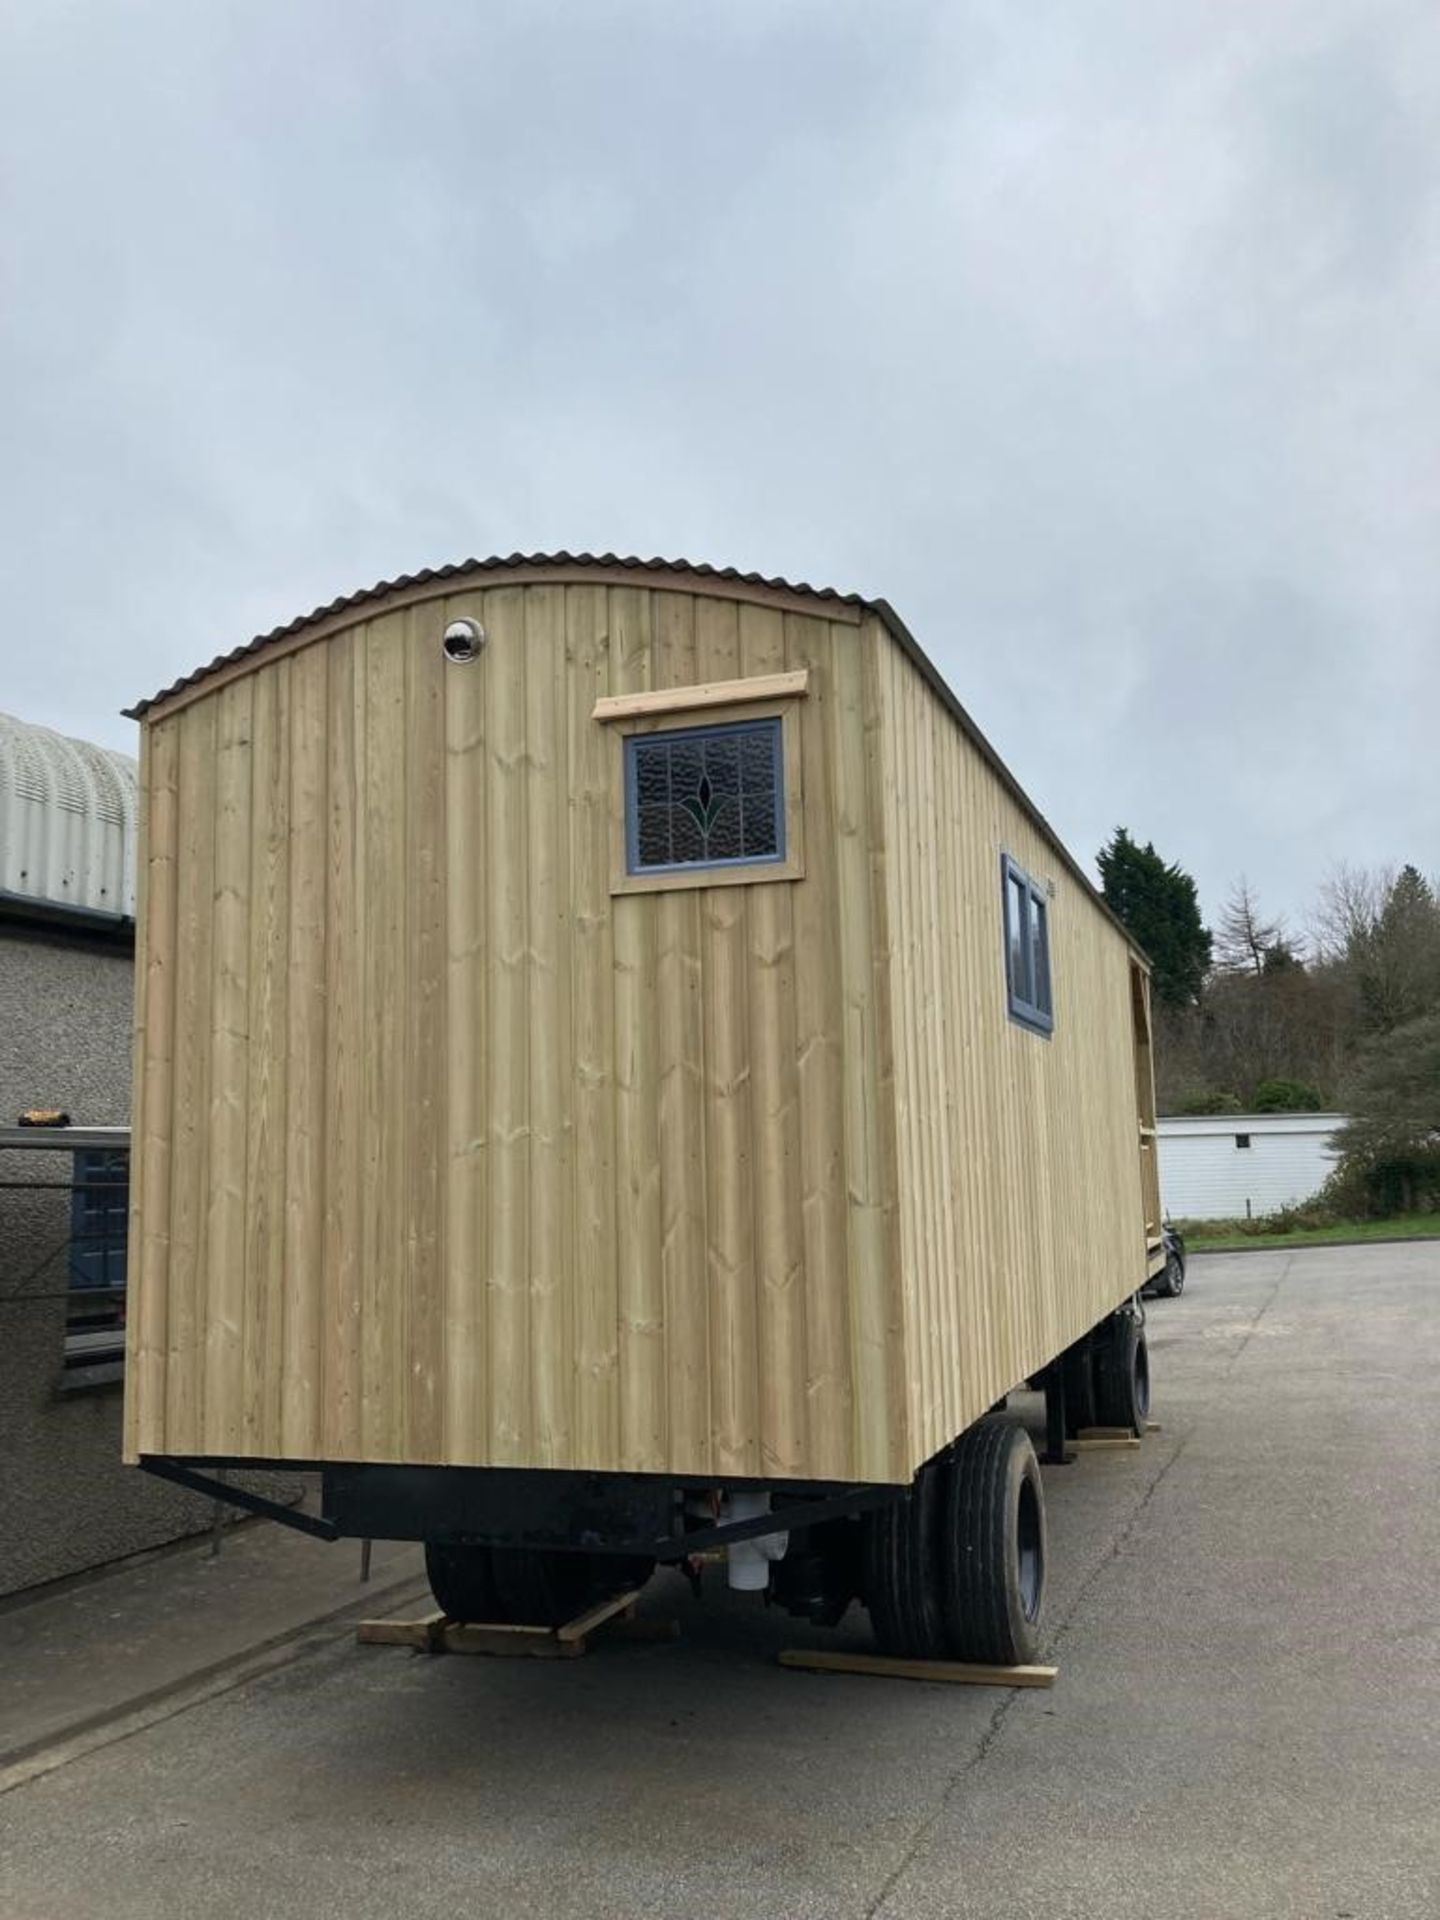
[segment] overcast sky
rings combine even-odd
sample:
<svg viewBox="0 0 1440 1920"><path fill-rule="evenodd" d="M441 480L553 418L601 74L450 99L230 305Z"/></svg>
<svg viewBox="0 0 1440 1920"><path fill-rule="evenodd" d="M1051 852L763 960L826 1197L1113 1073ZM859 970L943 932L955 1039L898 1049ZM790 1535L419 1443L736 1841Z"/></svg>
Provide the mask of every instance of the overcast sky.
<svg viewBox="0 0 1440 1920"><path fill-rule="evenodd" d="M29 719L133 750L119 707L257 632L380 577L474 554L559 547L695 557L890 598L1057 828L1086 861L1117 822L1196 873L1209 916L1239 872L1296 919L1335 860L1440 865L1440 393L1440 10L1433 0L1049 0L939 5L801 0L554 5L9 1L0 12L0 706Z"/></svg>

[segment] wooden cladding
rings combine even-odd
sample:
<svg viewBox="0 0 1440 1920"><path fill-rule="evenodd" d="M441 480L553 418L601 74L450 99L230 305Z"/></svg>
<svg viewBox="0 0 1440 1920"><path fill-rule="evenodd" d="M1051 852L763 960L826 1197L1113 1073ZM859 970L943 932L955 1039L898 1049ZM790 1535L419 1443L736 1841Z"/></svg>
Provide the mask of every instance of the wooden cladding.
<svg viewBox="0 0 1440 1920"><path fill-rule="evenodd" d="M371 602L158 707L146 716L126 1451L211 1457L566 1467L780 1478L898 1480L1139 1283L1144 1262L1135 1044L1127 946L878 619L816 599L655 586L599 568ZM623 873L623 740L697 712L704 724L774 712L784 725L787 865L653 879ZM1056 1033L1046 1042L1007 1018L1000 854L1047 881ZM478 658L447 662L440 636L461 617L485 629Z"/></svg>
<svg viewBox="0 0 1440 1920"><path fill-rule="evenodd" d="M146 726L146 884L138 1047L136 1258L129 1425L130 1453L579 1466L724 1474L898 1477L906 1473L892 1169L874 1147L884 1028L875 1015L881 853L865 796L867 664L853 624L733 599L598 582L495 586L386 610L241 674ZM620 730L595 721L596 702L658 690L781 679L805 766L803 844L818 848L816 888L785 880L611 896ZM473 663L447 663L439 638L458 617L478 619L487 642Z"/></svg>
<svg viewBox="0 0 1440 1920"><path fill-rule="evenodd" d="M1146 1266L1136 1129L1137 1066L1131 1022L1129 949L937 701L915 664L875 633L872 644L879 661L894 1029L895 1089L910 1445L917 1461L927 1457L1144 1283ZM1036 1033L1010 1017L1002 854L1045 890L1053 1032Z"/></svg>

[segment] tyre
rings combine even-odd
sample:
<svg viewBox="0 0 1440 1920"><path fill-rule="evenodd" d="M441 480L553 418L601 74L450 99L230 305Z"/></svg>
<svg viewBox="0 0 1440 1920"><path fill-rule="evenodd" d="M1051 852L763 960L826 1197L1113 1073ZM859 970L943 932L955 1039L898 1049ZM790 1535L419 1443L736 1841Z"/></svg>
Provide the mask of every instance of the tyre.
<svg viewBox="0 0 1440 1920"><path fill-rule="evenodd" d="M939 1533L945 1469L943 1459L923 1466L910 1492L900 1530L899 1593L906 1649L912 1657L942 1659L948 1654L943 1601L943 1583L936 1551Z"/></svg>
<svg viewBox="0 0 1440 1920"><path fill-rule="evenodd" d="M1063 1374L1065 1392L1066 1436L1072 1438L1085 1429L1100 1424L1097 1409L1096 1369L1090 1340L1087 1335L1064 1352L1058 1362Z"/></svg>
<svg viewBox="0 0 1440 1920"><path fill-rule="evenodd" d="M494 1579L502 1610L498 1618L515 1624L559 1627L592 1606L628 1588L642 1586L654 1569L654 1561L628 1556L532 1548L495 1549L492 1554Z"/></svg>
<svg viewBox="0 0 1440 1920"><path fill-rule="evenodd" d="M621 1555L596 1555L540 1549L510 1549L443 1543L426 1543L427 1574L438 1606L450 1617L464 1622L560 1626L605 1598L629 1588L642 1586L654 1570L654 1562Z"/></svg>
<svg viewBox="0 0 1440 1920"><path fill-rule="evenodd" d="M1159 1297L1175 1298L1182 1294L1185 1281L1185 1264L1179 1254L1172 1250L1167 1254L1166 1264L1162 1273L1156 1277L1152 1284L1152 1291Z"/></svg>
<svg viewBox="0 0 1440 1920"><path fill-rule="evenodd" d="M1150 1379L1147 1343L1142 1323L1136 1314L1122 1309L1092 1335L1095 1359L1097 1426L1123 1429L1137 1436L1143 1435L1150 1408Z"/></svg>
<svg viewBox="0 0 1440 1920"><path fill-rule="evenodd" d="M963 1434L950 1452L943 1478L937 1541L947 1656L966 1662L1006 1665L1030 1663L1038 1651L1045 1582L1046 1542L1043 1490L1039 1466L1028 1433L1007 1421L986 1418Z"/></svg>
<svg viewBox="0 0 1440 1920"><path fill-rule="evenodd" d="M504 1618L493 1575L491 1549L482 1546L427 1542L425 1549L427 1573L437 1607L453 1620L472 1622L494 1622Z"/></svg>
<svg viewBox="0 0 1440 1920"><path fill-rule="evenodd" d="M908 1652L910 1644L908 1628L900 1592L900 1571L904 1538L910 1530L909 1507L912 1492L908 1490L899 1500L863 1515L863 1599L871 1619L877 1645L886 1653L901 1654Z"/></svg>
<svg viewBox="0 0 1440 1920"><path fill-rule="evenodd" d="M1007 1665L1031 1661L1037 1648L1044 1587L1045 1547L1043 1495L1038 1464L1027 1433L1012 1422L989 1415L923 1468L901 1499L864 1517L864 1596L880 1650L893 1655Z"/></svg>

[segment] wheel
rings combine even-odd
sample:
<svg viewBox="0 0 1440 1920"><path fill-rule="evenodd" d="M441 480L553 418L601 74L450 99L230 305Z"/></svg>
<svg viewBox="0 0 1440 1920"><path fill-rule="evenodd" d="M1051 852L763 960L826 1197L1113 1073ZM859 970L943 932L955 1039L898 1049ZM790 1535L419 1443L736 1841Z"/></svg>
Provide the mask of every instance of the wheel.
<svg viewBox="0 0 1440 1920"><path fill-rule="evenodd" d="M1008 1421L986 1418L962 1435L949 1454L943 1478L937 1541L947 1656L967 1662L1006 1665L1030 1663L1037 1653L1045 1582L1046 1544L1043 1491L1039 1466L1028 1433Z"/></svg>
<svg viewBox="0 0 1440 1920"><path fill-rule="evenodd" d="M519 1624L560 1627L590 1607L630 1587L640 1588L654 1571L654 1561L628 1556L533 1548L493 1549L492 1560L495 1584L502 1610L497 1618Z"/></svg>
<svg viewBox="0 0 1440 1920"><path fill-rule="evenodd" d="M900 1592L901 1543L908 1529L910 1489L899 1500L863 1515L863 1601L870 1614L876 1642L884 1653L905 1654L909 1646L908 1626Z"/></svg>
<svg viewBox="0 0 1440 1920"><path fill-rule="evenodd" d="M1150 1379L1147 1343L1141 1320L1132 1313L1123 1309L1094 1333L1097 1425L1124 1429L1138 1436L1143 1435L1150 1406Z"/></svg>
<svg viewBox="0 0 1440 1920"><path fill-rule="evenodd" d="M936 1551L945 1469L944 1456L923 1466L911 1490L899 1531L899 1587L906 1651L914 1658L945 1658L947 1651L942 1585Z"/></svg>
<svg viewBox="0 0 1440 1920"><path fill-rule="evenodd" d="M1152 1283L1152 1290L1157 1296L1170 1298L1179 1297L1183 1291L1185 1280L1185 1265L1180 1255L1173 1250L1168 1253L1164 1270Z"/></svg>
<svg viewBox="0 0 1440 1920"><path fill-rule="evenodd" d="M534 1549L494 1549L483 1546L431 1542L426 1545L427 1572L437 1605L453 1619L478 1623L507 1623L558 1626L602 1600L629 1587L641 1587L653 1571L655 1562L634 1557Z"/></svg>
<svg viewBox="0 0 1440 1920"><path fill-rule="evenodd" d="M491 1550L487 1547L427 1541L425 1549L427 1573L437 1606L452 1619L473 1622L493 1622L504 1618L493 1575Z"/></svg>
<svg viewBox="0 0 1440 1920"><path fill-rule="evenodd" d="M1024 1663L1035 1656L1044 1586L1045 1534L1040 1471L1028 1435L1011 1421L989 1416L961 1437L955 1446L926 1464L902 1498L864 1517L864 1598L881 1651L900 1656L1005 1664Z"/></svg>
<svg viewBox="0 0 1440 1920"><path fill-rule="evenodd" d="M911 1487L894 1502L864 1516L864 1601L870 1613L877 1643L885 1653L910 1658L943 1658L946 1650L938 1568L934 1552L942 1464L937 1459L922 1467Z"/></svg>
<svg viewBox="0 0 1440 1920"><path fill-rule="evenodd" d="M1058 1363L1063 1373L1065 1391L1066 1435L1072 1438L1085 1429L1100 1424L1097 1412L1096 1372L1090 1339L1087 1335L1075 1343L1061 1355Z"/></svg>

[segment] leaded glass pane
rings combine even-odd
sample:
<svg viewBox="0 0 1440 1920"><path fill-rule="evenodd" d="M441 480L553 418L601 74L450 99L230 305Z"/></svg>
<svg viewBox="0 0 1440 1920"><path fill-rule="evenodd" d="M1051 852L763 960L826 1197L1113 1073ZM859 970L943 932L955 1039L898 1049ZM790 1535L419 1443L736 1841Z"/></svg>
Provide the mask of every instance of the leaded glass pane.
<svg viewBox="0 0 1440 1920"><path fill-rule="evenodd" d="M665 861L659 864L693 864L703 862L706 857L704 836L699 825L687 811L680 807L671 814L672 823L671 846Z"/></svg>
<svg viewBox="0 0 1440 1920"><path fill-rule="evenodd" d="M671 847L670 812L667 807L642 805L638 812L638 831L637 846L641 865L667 865L672 857Z"/></svg>
<svg viewBox="0 0 1440 1920"><path fill-rule="evenodd" d="M636 799L640 806L669 804L669 769L667 755L647 746L638 746L636 752Z"/></svg>
<svg viewBox="0 0 1440 1920"><path fill-rule="evenodd" d="M780 774L780 720L769 718L759 721L644 736L627 741L627 833L631 871L677 866L775 860L783 856L783 797Z"/></svg>

